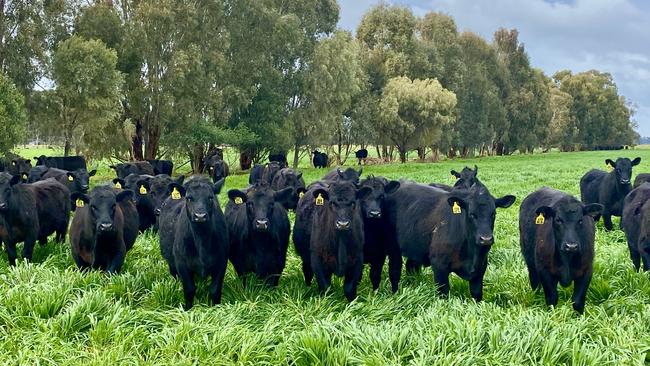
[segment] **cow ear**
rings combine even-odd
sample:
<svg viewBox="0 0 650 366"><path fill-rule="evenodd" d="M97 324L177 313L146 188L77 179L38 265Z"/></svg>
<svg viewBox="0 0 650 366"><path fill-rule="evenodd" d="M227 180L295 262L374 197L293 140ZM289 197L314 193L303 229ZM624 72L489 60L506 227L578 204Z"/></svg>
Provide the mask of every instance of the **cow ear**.
<svg viewBox="0 0 650 366"><path fill-rule="evenodd" d="M96 175L97 171L98 170L95 169L91 170L89 173L88 171L88 176L91 177Z"/></svg>
<svg viewBox="0 0 650 366"><path fill-rule="evenodd" d="M237 189L233 189L228 191L228 198L234 202L238 204L240 204L247 201L247 197L245 192ZM237 198L241 199L240 203L237 202Z"/></svg>
<svg viewBox="0 0 650 366"><path fill-rule="evenodd" d="M398 190L400 186L400 182L398 181L393 181L395 180L388 182L389 183L385 185L384 190L386 194L389 194L393 193Z"/></svg>
<svg viewBox="0 0 650 366"><path fill-rule="evenodd" d="M128 199L133 199L134 197L134 193L132 190L126 189L128 190L123 190L119 192L116 196L116 202L121 202Z"/></svg>
<svg viewBox="0 0 650 366"><path fill-rule="evenodd" d="M457 178L460 178L461 174L454 170L452 170L450 171L451 175L452 175Z"/></svg>
<svg viewBox="0 0 650 366"><path fill-rule="evenodd" d="M22 178L21 175L13 175L9 182L10 186L13 186L22 182Z"/></svg>
<svg viewBox="0 0 650 366"><path fill-rule="evenodd" d="M75 176L74 173L70 172L67 172L66 174L68 181L72 182L73 181L75 180Z"/></svg>
<svg viewBox="0 0 650 366"><path fill-rule="evenodd" d="M477 176L478 171L478 167L475 163L474 170L474 176Z"/></svg>
<svg viewBox="0 0 650 366"><path fill-rule="evenodd" d="M583 208L583 213L584 215L588 215L592 217L595 217L601 214L604 208L603 205L597 203L594 203L586 205Z"/></svg>
<svg viewBox="0 0 650 366"><path fill-rule="evenodd" d="M300 180L302 177L303 173L301 172L299 172L296 176L297 180Z"/></svg>
<svg viewBox="0 0 650 366"><path fill-rule="evenodd" d="M185 176L184 175L180 175L175 181L178 185L182 185L185 178Z"/></svg>
<svg viewBox="0 0 650 366"><path fill-rule="evenodd" d="M213 190L213 191L215 194L219 194L225 183L225 177L214 183Z"/></svg>
<svg viewBox="0 0 650 366"><path fill-rule="evenodd" d="M117 170L116 166L114 165L110 165L109 168L116 170Z"/></svg>
<svg viewBox="0 0 650 366"><path fill-rule="evenodd" d="M146 195L150 189L150 185L148 179L141 179L143 180L138 180L136 184L138 191L141 195Z"/></svg>
<svg viewBox="0 0 650 366"><path fill-rule="evenodd" d="M276 202L283 203L291 203L289 202L294 195L294 188L292 187L287 187L283 189L274 193L274 199Z"/></svg>
<svg viewBox="0 0 650 366"><path fill-rule="evenodd" d="M358 190L357 189L356 197L357 199L362 200L369 196L372 192L373 191L372 188L368 187L363 187Z"/></svg>
<svg viewBox="0 0 650 366"><path fill-rule="evenodd" d="M462 198L457 196L450 196L447 200L448 203L452 208L456 206L456 205L460 207L461 209L465 210L467 209L467 205L466 201Z"/></svg>
<svg viewBox="0 0 650 366"><path fill-rule="evenodd" d="M113 185L114 183L115 188L119 189L123 189L125 186L125 182L124 180L119 178L116 178L112 180Z"/></svg>
<svg viewBox="0 0 650 366"><path fill-rule="evenodd" d="M634 166L638 165L641 161L641 157L638 157L633 160L632 159L631 165Z"/></svg>
<svg viewBox="0 0 650 366"><path fill-rule="evenodd" d="M87 205L89 202L89 198L86 194L78 192L73 192L70 197L71 201L71 211L75 211L77 207L81 207L83 206L78 203L81 202L84 204L82 205Z"/></svg>
<svg viewBox="0 0 650 366"><path fill-rule="evenodd" d="M540 214L546 219L550 219L555 217L555 211L552 207L546 206L540 206L542 207L538 207L535 211L535 216L539 216Z"/></svg>
<svg viewBox="0 0 650 366"><path fill-rule="evenodd" d="M500 198L495 199L495 206L501 208L507 208L511 206L515 201L516 197L512 195L507 195Z"/></svg>
<svg viewBox="0 0 650 366"><path fill-rule="evenodd" d="M185 188L182 185L175 182L173 182L168 185L168 195L172 197L175 200L185 196L186 192Z"/></svg>
<svg viewBox="0 0 650 366"><path fill-rule="evenodd" d="M612 166L610 167L614 168L616 167L616 163L613 160L609 159L605 159L606 165Z"/></svg>
<svg viewBox="0 0 650 366"><path fill-rule="evenodd" d="M313 195L315 197L316 205L320 205L319 204L319 196L322 200L327 201L329 200L329 195L328 191L322 188L321 188L314 190ZM322 204L322 203L320 204L321 206Z"/></svg>

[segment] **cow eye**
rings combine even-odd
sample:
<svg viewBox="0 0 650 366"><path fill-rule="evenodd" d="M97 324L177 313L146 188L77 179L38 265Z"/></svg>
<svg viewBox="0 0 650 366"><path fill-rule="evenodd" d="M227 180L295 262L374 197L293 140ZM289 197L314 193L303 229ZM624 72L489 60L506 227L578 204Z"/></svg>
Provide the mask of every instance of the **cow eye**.
<svg viewBox="0 0 650 366"><path fill-rule="evenodd" d="M581 218L579 221L578 219L578 224L581 225L583 224L583 220Z"/></svg>

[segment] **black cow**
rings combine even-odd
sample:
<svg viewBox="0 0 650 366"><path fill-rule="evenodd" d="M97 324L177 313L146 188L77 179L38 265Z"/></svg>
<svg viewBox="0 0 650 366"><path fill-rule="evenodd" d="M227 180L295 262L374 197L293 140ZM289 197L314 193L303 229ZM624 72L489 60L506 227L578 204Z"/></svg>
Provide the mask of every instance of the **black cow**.
<svg viewBox="0 0 650 366"><path fill-rule="evenodd" d="M313 151L312 154L313 155L312 162L315 168L324 168L328 167L328 158L327 154L317 151Z"/></svg>
<svg viewBox="0 0 650 366"><path fill-rule="evenodd" d="M195 274L201 277L211 276L212 280L209 289L211 299L216 305L220 302L224 276L226 271L229 248L228 233L224 216L215 195L219 193L224 183L224 179L213 184L207 177L193 177L182 185L173 182L169 187L170 196L162 207L159 219L159 229L161 252L168 264L172 275L181 279L184 293L186 311L192 307L196 288L194 278Z"/></svg>
<svg viewBox="0 0 650 366"><path fill-rule="evenodd" d="M20 176L16 176L6 173L0 173L0 237L5 244L10 265L16 265L16 244L24 241L24 247L22 253L23 258L31 260L36 239L42 245L46 245L48 236L56 232L56 242L64 242L68 227L70 206L70 194L66 187L54 180L46 180L30 184L22 184Z"/></svg>
<svg viewBox="0 0 650 366"><path fill-rule="evenodd" d="M644 272L650 270L650 184L644 183L632 190L626 197L624 201L624 208L621 220L621 226L626 235L631 259L637 271L640 269L641 259L643 263Z"/></svg>
<svg viewBox="0 0 650 366"><path fill-rule="evenodd" d="M282 205L293 196L293 188L289 187L278 191L273 190L266 183L262 182L249 187L245 191L233 190L228 191L229 200L225 210L226 220L229 232L230 244L230 251L229 258L238 275L242 277L254 272L258 278L263 279L271 286L277 286L280 277L285 267L290 230L290 224L287 213Z"/></svg>
<svg viewBox="0 0 650 366"><path fill-rule="evenodd" d="M357 150L355 153L355 156L358 160L358 164L361 165L363 161L365 163L366 160L368 156L368 150L364 148L364 149Z"/></svg>
<svg viewBox="0 0 650 366"><path fill-rule="evenodd" d="M75 213L70 230L70 239L73 258L80 269L90 268L104 270L109 273L118 273L123 265L127 251L132 247L137 237L138 223L138 216L132 199L134 193L130 190L117 190L108 185L96 186L88 195L81 193L73 193L71 198L74 202Z"/></svg>
<svg viewBox="0 0 650 366"><path fill-rule="evenodd" d="M84 169L80 169L71 172L56 168L48 168L46 172L42 175L41 179L45 179L52 178L65 185L71 193L86 193L89 188L89 179L96 174L96 169L89 172Z"/></svg>
<svg viewBox="0 0 650 366"><path fill-rule="evenodd" d="M634 181L633 188L634 188L638 187L644 183L649 182L650 182L650 173L641 173L636 176Z"/></svg>
<svg viewBox="0 0 650 366"><path fill-rule="evenodd" d="M31 168L28 174L28 178L27 183L33 183L42 180L43 175L46 173L49 168L47 166L43 165L38 165L36 166Z"/></svg>
<svg viewBox="0 0 650 366"><path fill-rule="evenodd" d="M386 243L384 231L387 224L385 219L384 210L384 203L386 196L395 192L400 186L400 182L396 181L388 181L382 177L375 177L371 176L360 183L360 187L368 187L373 191L361 200L361 207L364 225L364 248L363 253L364 263L369 263L370 267L370 280L374 289L377 290L380 284L382 269L387 256L389 259L389 276L392 278L398 277L401 270L401 255L399 251L394 248L389 248ZM397 288L393 288L393 292L397 292Z"/></svg>
<svg viewBox="0 0 650 366"><path fill-rule="evenodd" d="M252 168L250 172L249 179L249 184L253 184L256 182L261 181L264 173L265 167L265 165L257 164L255 164Z"/></svg>
<svg viewBox="0 0 650 366"><path fill-rule="evenodd" d="M125 179L121 179L117 178L113 180L115 188L127 189L134 192L134 199L139 220L139 230L142 232L152 227L156 224L156 219L154 199L151 194L151 182L154 176L148 175L129 174Z"/></svg>
<svg viewBox="0 0 650 366"><path fill-rule="evenodd" d="M282 153L279 153L275 154L269 154L269 162L275 162L279 163L280 167L284 168L288 167L288 163L287 161L286 154Z"/></svg>
<svg viewBox="0 0 650 366"><path fill-rule="evenodd" d="M55 157L49 157L42 155L38 157L34 157L35 162L36 160L36 165L43 165L52 168L56 168L64 170L73 171L80 169L84 169L87 170L86 160L81 156Z"/></svg>
<svg viewBox="0 0 650 366"><path fill-rule="evenodd" d="M593 270L595 227L593 216L598 215L602 212L603 206L596 203L585 205L572 196L560 191L545 187L532 193L525 198L520 208L519 219L520 243L522 253L528 268L530 285L533 290L539 289L540 282L544 291L547 305L556 305L558 301L557 283L565 287L574 282L573 299L573 308L581 314L584 309L586 293L592 277Z"/></svg>
<svg viewBox="0 0 650 366"><path fill-rule="evenodd" d="M295 210L300 196L306 191L305 187L305 183L301 172L296 173L293 169L287 168L282 168L275 176L271 184L271 188L276 191L279 191L288 187L293 187L293 192L292 197L283 201L284 208L288 210Z"/></svg>
<svg viewBox="0 0 650 366"><path fill-rule="evenodd" d="M30 171L32 167L30 160L19 157L14 157L9 163L6 167L5 171L12 175L19 176L21 177L22 181L26 182L28 179Z"/></svg>
<svg viewBox="0 0 650 366"><path fill-rule="evenodd" d="M253 184L257 182L261 181L265 182L270 185L272 183L273 179L278 172L282 169L278 162L270 162L263 166L258 164L255 165L251 170L249 178L249 184Z"/></svg>
<svg viewBox="0 0 650 366"><path fill-rule="evenodd" d="M480 182L477 176L478 168L475 164L474 170L466 166L459 173L455 170L450 171L451 175L457 179L453 186L448 185L439 183L432 183L428 185L437 188L442 189L449 192L454 188L461 189L465 189L469 188L476 183L480 183Z"/></svg>
<svg viewBox="0 0 650 366"><path fill-rule="evenodd" d="M108 166L116 171L117 178L123 179L130 174L145 175L155 175L153 167L149 162L145 161L134 161L132 162L124 163Z"/></svg>
<svg viewBox="0 0 650 366"><path fill-rule="evenodd" d="M169 196L168 188L171 183L175 183L179 185L182 185L185 177L182 175L174 179L167 175L155 175L149 182L150 188L150 194L153 201L154 207L154 212L156 216L159 216L162 207L164 203ZM157 230L157 224L153 227Z"/></svg>
<svg viewBox="0 0 650 366"><path fill-rule="evenodd" d="M169 160L168 160L147 159L147 162L152 166L154 173L153 175L165 174L171 176L173 172L173 162Z"/></svg>
<svg viewBox="0 0 650 366"><path fill-rule="evenodd" d="M352 168L348 168L344 171L340 171L340 167L336 167L336 168L327 173L323 178L323 180L330 181L349 181L355 184L359 184L359 179L362 173L362 167L357 171Z"/></svg>
<svg viewBox="0 0 650 366"><path fill-rule="evenodd" d="M223 160L218 158L218 156L213 156L205 161L204 169L204 173L207 173L212 179L214 183L228 176L229 174L229 167L227 163Z"/></svg>
<svg viewBox="0 0 650 366"><path fill-rule="evenodd" d="M623 203L625 196L631 191L631 183L632 167L640 164L641 158L638 157L631 161L627 158L619 158L614 162L608 158L605 163L614 169L609 173L599 170L594 169L586 173L580 180L581 199L583 203L587 204L594 203L601 203L604 207L602 213L605 229L609 231L613 229L613 225L611 219L612 216L621 216L623 209ZM596 221L600 220L600 215L597 215Z"/></svg>
<svg viewBox="0 0 650 366"><path fill-rule="evenodd" d="M494 241L493 230L497 207L506 208L514 203L516 197L509 195L495 199L483 184L475 184L470 189L447 192L425 185L402 182L400 189L386 198L385 204L388 226L387 240L389 248L399 247L403 256L407 257L407 270L411 271L423 265L431 265L434 275L434 279L443 297L449 294L449 274L453 272L470 282L470 292L473 298L480 302L483 294L483 279L487 266L487 257ZM391 285L397 289L399 279Z"/></svg>

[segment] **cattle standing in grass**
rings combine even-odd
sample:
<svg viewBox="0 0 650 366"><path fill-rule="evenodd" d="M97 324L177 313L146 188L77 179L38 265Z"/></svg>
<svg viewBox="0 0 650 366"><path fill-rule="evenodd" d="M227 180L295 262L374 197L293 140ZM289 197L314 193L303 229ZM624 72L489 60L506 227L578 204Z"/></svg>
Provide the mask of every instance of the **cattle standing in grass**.
<svg viewBox="0 0 650 366"><path fill-rule="evenodd" d="M264 173L265 165L255 164L252 168L250 172L249 179L249 184L253 184L256 182L261 181Z"/></svg>
<svg viewBox="0 0 650 366"><path fill-rule="evenodd" d="M154 170L152 166L149 162L145 161L132 161L134 162L122 163L109 166L116 171L117 178L123 179L130 174L145 175L155 175Z"/></svg>
<svg viewBox="0 0 650 366"><path fill-rule="evenodd" d="M399 251L394 248L389 248L386 244L384 232L387 224L385 220L384 209L384 203L386 196L395 192L400 186L400 182L396 181L388 181L382 177L373 177L372 176L360 183L360 187L368 187L373 191L360 201L364 225L364 248L363 253L364 263L370 264L370 280L374 289L377 290L380 284L382 269L387 256L389 259L389 276L394 279L401 270L401 255ZM397 288L392 288L395 293Z"/></svg>
<svg viewBox="0 0 650 366"><path fill-rule="evenodd" d="M33 183L42 180L43 175L47 172L49 168L46 166L42 165L38 165L36 166L31 168L28 174L28 178L27 183Z"/></svg>
<svg viewBox="0 0 650 366"><path fill-rule="evenodd" d="M204 172L208 174L212 179L214 183L228 176L229 174L229 167L227 163L221 159L220 160L217 156L213 156L205 161Z"/></svg>
<svg viewBox="0 0 650 366"><path fill-rule="evenodd" d="M169 160L148 159L147 161L152 167L154 172L153 175L165 174L171 176L173 172L173 162Z"/></svg>
<svg viewBox="0 0 650 366"><path fill-rule="evenodd" d="M323 180L330 181L349 181L355 184L359 184L359 179L362 173L362 167L357 171L352 168L348 168L343 171L339 168L341 167L337 167L326 174L323 178Z"/></svg>
<svg viewBox="0 0 650 366"><path fill-rule="evenodd" d="M281 167L278 162L271 162L263 166L258 164L254 166L250 173L249 180L249 184L254 184L254 183L263 181L270 185L272 182L276 174L280 171Z"/></svg>
<svg viewBox="0 0 650 366"><path fill-rule="evenodd" d="M470 292L473 298L480 302L483 294L483 277L486 271L488 254L494 242L493 231L497 207L508 208L515 200L515 196L509 195L495 199L483 184L475 184L470 189L447 192L425 185L403 182L399 189L393 194L387 196L384 207L387 216L389 248L399 247L413 269L423 265L431 265L434 276L434 280L443 296L447 296L449 291L449 274L453 272L470 283ZM394 289L398 287L399 277L392 284Z"/></svg>
<svg viewBox="0 0 650 366"><path fill-rule="evenodd" d="M229 258L240 278L254 272L260 278L265 280L270 286L277 286L280 276L285 268L290 229L290 224L287 213L282 205L293 196L293 188L289 187L278 191L271 189L265 182L254 184L244 191L232 190L228 192L229 200L225 210L226 220L229 231L230 245L230 251Z"/></svg>
<svg viewBox="0 0 650 366"><path fill-rule="evenodd" d="M624 209L621 221L621 226L626 235L631 259L637 271L639 270L642 260L644 272L650 270L650 184L644 183L632 190L626 197L624 201Z"/></svg>
<svg viewBox="0 0 650 366"><path fill-rule="evenodd" d="M56 232L56 242L64 242L68 227L70 206L70 194L66 187L52 179L30 184L22 184L20 176L13 176L7 173L0 173L0 237L4 243L7 251L10 265L15 265L16 257L16 243L24 242L22 257L31 261L34 245L37 239L43 245L47 243L48 236Z"/></svg>
<svg viewBox="0 0 650 366"><path fill-rule="evenodd" d="M83 169L87 170L86 160L81 156L55 157L49 157L42 155L38 157L34 157L34 160L36 160L36 165L43 165L51 168L55 168L70 171L74 171L79 169Z"/></svg>
<svg viewBox="0 0 650 366"><path fill-rule="evenodd" d="M270 154L269 157L269 162L275 162L279 163L280 167L284 168L288 167L288 163L287 161L286 154L282 153L278 153L276 154Z"/></svg>
<svg viewBox="0 0 650 366"><path fill-rule="evenodd" d="M463 168L460 173L454 170L450 171L451 175L456 178L456 180L453 186L445 185L447 184L433 183L428 185L437 188L442 189L449 192L453 189L465 189L469 188L476 183L480 182L477 176L478 168L475 164L474 170L468 167Z"/></svg>
<svg viewBox="0 0 650 366"><path fill-rule="evenodd" d="M328 165L328 158L327 154L317 151L313 151L312 154L313 155L312 162L315 168L326 168Z"/></svg>
<svg viewBox="0 0 650 366"><path fill-rule="evenodd" d="M215 195L219 193L224 183L224 179L213 184L206 177L193 177L182 186L173 182L169 188L171 194L162 208L160 216L159 229L161 252L168 264L172 275L181 279L185 298L185 309L190 309L193 305L196 288L194 276L205 277L210 276L212 280L209 289L211 299L216 305L220 302L224 276L227 264L229 247L228 234L224 216Z"/></svg>
<svg viewBox="0 0 650 366"><path fill-rule="evenodd" d="M89 172L84 169L80 169L71 172L55 168L50 168L42 175L41 179L45 179L52 178L65 185L71 193L86 193L89 188L89 179L96 174L96 169Z"/></svg>
<svg viewBox="0 0 650 366"><path fill-rule="evenodd" d="M155 177L148 175L129 174L124 180L117 178L112 181L117 186L118 182L120 188L130 190L134 192L134 199L139 219L139 230L142 232L154 226L156 222L155 205L151 193L151 180Z"/></svg>
<svg viewBox="0 0 650 366"><path fill-rule="evenodd" d="M70 231L70 239L73 258L80 269L90 268L104 270L109 273L119 272L124 262L126 253L133 245L137 236L138 218L136 210L132 202L133 192L129 190L117 190L110 186L96 186L89 195L81 193L73 193L72 198L75 204L74 208L75 212Z"/></svg>
<svg viewBox="0 0 650 366"><path fill-rule="evenodd" d="M306 191L305 187L305 183L301 173L289 168L282 168L275 176L271 184L271 188L276 191L279 191L288 187L293 187L293 192L292 197L283 201L284 208L288 210L295 210L296 207L301 194L302 194Z"/></svg>
<svg viewBox="0 0 650 366"><path fill-rule="evenodd" d="M159 216L162 207L164 203L169 196L168 188L171 183L175 183L179 185L182 185L185 177L182 175L174 179L167 175L155 175L149 182L150 186L150 194L153 201L155 215ZM157 230L157 223L154 228Z"/></svg>
<svg viewBox="0 0 650 366"><path fill-rule="evenodd" d="M604 207L597 203L585 205L572 196L560 191L545 187L530 194L522 203L519 215L520 247L528 269L531 288L535 291L541 283L544 291L547 305L556 305L558 301L557 283L565 287L574 282L573 299L573 308L581 314L584 309L586 293L592 277L593 269L595 230L594 216L600 214Z"/></svg>
<svg viewBox="0 0 650 366"><path fill-rule="evenodd" d="M636 176L634 181L633 188L636 188L643 184L643 183L650 182L650 173L641 173Z"/></svg>
<svg viewBox="0 0 650 366"><path fill-rule="evenodd" d="M355 156L358 160L358 164L360 165L365 162L368 156L368 152L367 149L360 149L355 152Z"/></svg>
<svg viewBox="0 0 650 366"><path fill-rule="evenodd" d="M640 163L641 159L638 157L631 161L627 158L618 158L615 162L609 159L605 160L607 165L612 167L613 171L607 173L603 171L594 169L585 174L580 181L581 199L584 204L599 203L604 206L602 213L605 229L609 231L613 229L613 225L611 219L612 216L621 216L623 209L623 203L625 196L631 191L631 182L632 168ZM596 216L597 222L601 216Z"/></svg>

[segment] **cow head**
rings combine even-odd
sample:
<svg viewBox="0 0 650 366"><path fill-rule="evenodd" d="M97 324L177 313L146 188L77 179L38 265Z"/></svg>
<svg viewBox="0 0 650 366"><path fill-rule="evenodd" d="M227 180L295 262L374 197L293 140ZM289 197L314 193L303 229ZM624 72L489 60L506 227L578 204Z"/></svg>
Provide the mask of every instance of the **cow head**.
<svg viewBox="0 0 650 366"><path fill-rule="evenodd" d="M211 159L206 166L206 168L210 176L213 180L213 182L216 182L227 176L227 168L226 163L222 160L214 158L216 159Z"/></svg>
<svg viewBox="0 0 650 366"><path fill-rule="evenodd" d="M19 158L12 159L7 169L7 171L13 175L18 175L23 181L27 181L29 174L29 172L32 167L30 160L18 157Z"/></svg>
<svg viewBox="0 0 650 366"><path fill-rule="evenodd" d="M354 169L352 168L348 168L344 171L343 171L339 168L337 168L337 180L344 181L349 181L356 185L359 183L359 179L362 173L362 168L360 168L358 172Z"/></svg>
<svg viewBox="0 0 650 366"><path fill-rule="evenodd" d="M613 174L615 174L617 184L624 185L629 185L631 182L632 168L640 163L641 159L642 158L638 157L633 160L626 158L618 158L615 162L610 159L606 159L606 164L613 168Z"/></svg>
<svg viewBox="0 0 650 366"><path fill-rule="evenodd" d="M585 250L587 234L586 230L593 231L594 223L593 218L601 214L603 209L602 204L589 204L585 205L572 197L564 197L552 206L542 206L536 209L535 213L535 217L530 220L537 220L536 224L540 225L551 221L553 231L556 249L558 252L567 254L580 253Z"/></svg>
<svg viewBox="0 0 650 366"><path fill-rule="evenodd" d="M383 208L385 196L394 192L400 187L400 182L396 181L388 181L384 178L372 176L361 182L360 186L370 188L371 192L360 201L363 216L368 219L380 219L383 214Z"/></svg>
<svg viewBox="0 0 650 366"><path fill-rule="evenodd" d="M89 172L85 169L78 169L71 172L67 172L66 175L67 186L71 192L75 192L86 193L89 188L89 179L96 174L96 169Z"/></svg>
<svg viewBox="0 0 650 366"><path fill-rule="evenodd" d="M276 208L276 203L281 205L292 197L294 192L293 187L288 187L278 191L274 191L266 183L259 183L252 186L245 192L238 190L231 190L227 193L229 198L235 205L245 205L249 223L255 231L263 232L268 231L272 222L273 212Z"/></svg>
<svg viewBox="0 0 650 366"><path fill-rule="evenodd" d="M468 191L452 191L448 197L447 202L453 215L461 215L465 220L469 239L479 246L491 246L494 242L493 232L496 213L496 208L506 208L511 206L515 200L515 196L509 195L499 198L494 198L485 186L478 184L473 186Z"/></svg>
<svg viewBox="0 0 650 366"><path fill-rule="evenodd" d="M478 182L477 174L478 168L475 164L474 170L468 167L463 168L460 173L454 170L451 170L451 174L457 178L453 188L469 188L473 185Z"/></svg>
<svg viewBox="0 0 650 366"><path fill-rule="evenodd" d="M163 205L165 201L169 196L168 188L171 183L175 183L179 186L183 185L184 178L183 174L174 180L169 176L165 174L161 174L153 177L150 181L150 196L153 202L154 212L157 217L160 213Z"/></svg>
<svg viewBox="0 0 650 366"><path fill-rule="evenodd" d="M329 211L325 214L333 215L334 221L335 229L339 231L346 231L351 229L353 220L357 213L358 207L357 202L366 198L373 190L368 187L364 187L357 189L355 185L347 180L340 182L336 182L331 184L328 189L322 188L314 189L313 196L315 199L315 205Z"/></svg>
<svg viewBox="0 0 650 366"><path fill-rule="evenodd" d="M296 209L297 205L302 193L306 192L305 188L305 184L301 172L296 173L293 169L287 168L282 168L278 173L274 179L273 186L276 189L282 189L287 187L291 187L294 189L292 195L290 199L286 201L285 208L290 209Z"/></svg>
<svg viewBox="0 0 650 366"><path fill-rule="evenodd" d="M196 176L181 185L175 182L171 183L168 187L168 193L170 191L173 199L176 192L180 197L185 200L185 206L186 214L191 223L196 224L200 224L210 222L215 209L218 204L215 197L221 190L224 184L225 180L223 179L213 184L208 178Z"/></svg>
<svg viewBox="0 0 650 366"><path fill-rule="evenodd" d="M76 192L71 195L73 211L80 208L89 210L89 218L94 225L97 232L104 233L115 232L116 228L114 224L117 203L133 198L133 192L130 190L122 190L118 192L111 186L98 186L93 189L89 195L82 193Z"/></svg>
<svg viewBox="0 0 650 366"><path fill-rule="evenodd" d="M12 175L3 171L0 175L0 212L6 212L9 208L9 202L11 198L13 191L13 187L18 184L22 183L21 177L17 175Z"/></svg>

